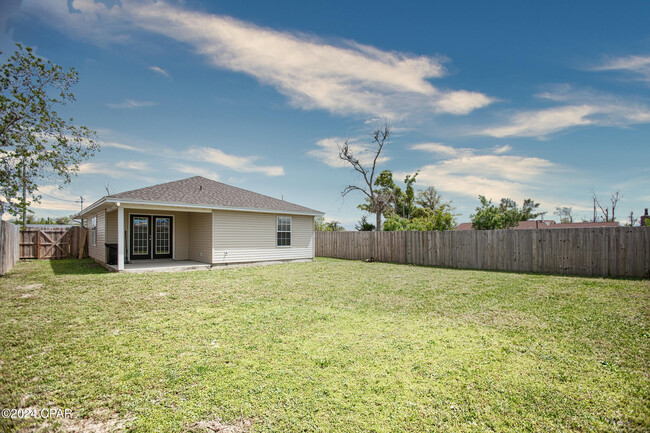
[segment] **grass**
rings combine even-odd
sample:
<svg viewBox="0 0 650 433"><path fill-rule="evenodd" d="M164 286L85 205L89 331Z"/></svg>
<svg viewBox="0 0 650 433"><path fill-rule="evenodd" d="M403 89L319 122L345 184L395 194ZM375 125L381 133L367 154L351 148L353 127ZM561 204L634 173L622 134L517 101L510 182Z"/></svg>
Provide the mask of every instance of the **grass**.
<svg viewBox="0 0 650 433"><path fill-rule="evenodd" d="M72 408L74 420L0 420L2 429L73 429L82 425L100 428L166 432L186 431L193 423L220 418L230 423L247 419L255 432L389 432L650 431L650 281L622 280L456 270L324 259L309 263L165 274L111 274L89 261L26 261L0 279L0 408Z"/></svg>

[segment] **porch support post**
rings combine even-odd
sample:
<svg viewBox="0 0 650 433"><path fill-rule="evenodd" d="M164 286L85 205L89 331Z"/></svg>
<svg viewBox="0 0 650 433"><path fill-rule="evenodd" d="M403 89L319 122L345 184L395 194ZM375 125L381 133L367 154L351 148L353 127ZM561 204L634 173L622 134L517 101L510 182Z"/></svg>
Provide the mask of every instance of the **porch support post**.
<svg viewBox="0 0 650 433"><path fill-rule="evenodd" d="M118 271L124 270L124 265L125 257L124 253L125 249L125 243L124 234L125 230L124 225L124 208L118 202L117 215L117 265Z"/></svg>

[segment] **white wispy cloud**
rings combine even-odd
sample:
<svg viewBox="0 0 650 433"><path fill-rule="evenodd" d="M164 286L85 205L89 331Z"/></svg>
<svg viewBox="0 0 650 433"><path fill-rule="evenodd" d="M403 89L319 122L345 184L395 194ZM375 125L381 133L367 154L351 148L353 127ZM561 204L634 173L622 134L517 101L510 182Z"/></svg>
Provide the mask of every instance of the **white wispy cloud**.
<svg viewBox="0 0 650 433"><path fill-rule="evenodd" d="M438 143L426 143L412 146L411 149L430 152L437 154L437 161L421 166L417 181L421 185L433 185L441 191L465 196L474 197L484 195L490 199L498 200L503 197L519 198L538 188L538 183L547 177L551 173L561 169L558 165L548 160L535 157L504 155L498 152L503 149L510 150L509 146L505 145L490 153L479 153L476 149L466 148L456 148ZM402 177L408 173L396 173L397 177Z"/></svg>
<svg viewBox="0 0 650 433"><path fill-rule="evenodd" d="M154 72L167 78L170 78L170 74L165 70L157 66L150 66L149 69Z"/></svg>
<svg viewBox="0 0 650 433"><path fill-rule="evenodd" d="M126 178L135 179L151 183L158 183L160 180L154 176L149 175L150 170L145 169L143 165L139 164L133 165L129 162L119 163L115 164L107 162L87 162L79 165L78 175L89 175L95 178L100 178L103 176L107 176L116 179L122 179Z"/></svg>
<svg viewBox="0 0 650 433"><path fill-rule="evenodd" d="M216 172L201 168L194 165L182 164L178 164L173 167L177 170L182 173L189 174L193 176L197 176L197 175L205 177L214 180L218 180L219 176Z"/></svg>
<svg viewBox="0 0 650 433"><path fill-rule="evenodd" d="M101 141L99 142L101 146L102 147L106 147L132 151L140 152L144 151L140 148L139 148L126 144L118 142L110 141Z"/></svg>
<svg viewBox="0 0 650 433"><path fill-rule="evenodd" d="M123 143L120 139L113 137L111 141L102 141L101 146L106 147L136 152L156 158L163 158L172 162L171 167L180 172L195 175L201 175L215 180L220 177L215 171L205 168L206 163L228 168L234 171L249 173L260 173L267 176L280 176L285 174L283 166L259 165L260 156L242 156L224 152L223 150L206 146L197 146L181 149L177 149L154 143L146 143L135 146ZM119 161L113 164L106 163L88 162L80 165L80 174L96 173L116 177L129 175L133 177L133 172L151 172L151 163L146 161L135 161L131 159ZM113 131L106 131L106 135L113 135ZM149 179L143 175L139 177L143 179Z"/></svg>
<svg viewBox="0 0 650 433"><path fill-rule="evenodd" d="M512 114L506 124L483 129L478 133L495 137L511 137L515 136L543 138L550 134L574 127L587 126L591 125L598 126L623 127L634 124L650 123L650 106L640 101L618 97L613 95L589 91L576 90L569 86L556 86L555 90L536 94L537 98L564 104L554 107L536 110L528 110Z"/></svg>
<svg viewBox="0 0 650 433"><path fill-rule="evenodd" d="M284 175L284 170L282 166L269 166L257 165L255 162L261 158L257 156L240 156L226 153L219 149L208 147L203 147L199 148L194 148L190 149L186 152L188 156L197 161L207 162L225 167L240 172L261 173L268 176L279 176Z"/></svg>
<svg viewBox="0 0 650 433"><path fill-rule="evenodd" d="M75 203L65 202L55 200L47 198L42 198L40 203L34 203L30 204L29 209L32 210L46 210L65 211L76 212L80 211L80 205Z"/></svg>
<svg viewBox="0 0 650 433"><path fill-rule="evenodd" d="M594 122L587 117L595 112L594 107L586 105L579 106L565 106L539 110L533 110L521 112L512 116L506 125L486 128L481 133L495 137L527 136L530 137L543 137L549 134L563 130L571 127L589 125Z"/></svg>
<svg viewBox="0 0 650 433"><path fill-rule="evenodd" d="M464 90L442 90L433 86L429 80L443 76L445 59L383 50L351 41L327 42L312 36L269 29L229 17L190 10L181 5L160 1L123 1L122 6L109 8L92 0L77 0L74 4L80 13L69 13L64 2L52 2L48 0L32 0L25 9L63 32L95 41L99 44L129 41L134 31L143 30L163 35L189 45L200 55L204 56L214 67L244 73L274 87L286 96L292 105L305 109L322 109L339 114L356 114L394 119L424 112L465 114L489 104L495 99L479 92Z"/></svg>
<svg viewBox="0 0 650 433"><path fill-rule="evenodd" d="M67 211L71 212L80 210L80 204L76 203L80 198L71 194L66 190L60 188L56 185L49 184L39 186L36 192L37 195L41 195L41 199L40 203L32 203L29 207L33 210L44 210Z"/></svg>
<svg viewBox="0 0 650 433"><path fill-rule="evenodd" d="M120 161L115 164L116 167L125 169L129 170L140 171L146 171L150 170L149 162L137 161Z"/></svg>
<svg viewBox="0 0 650 433"><path fill-rule="evenodd" d="M339 150L345 141L345 139L340 137L330 137L319 140L316 144L317 147L305 153L309 156L315 158L328 166L337 168L350 167L349 163L344 161L339 158ZM365 167L369 167L372 163L376 150L372 145L363 143L359 137L354 139L348 139L349 148L354 155ZM391 159L387 156L381 155L376 161L380 165Z"/></svg>
<svg viewBox="0 0 650 433"><path fill-rule="evenodd" d="M46 184L38 187L37 192L38 193L50 195L59 199L66 200L70 200L74 201L79 199L79 197L71 195L67 190L61 189L58 185L54 184Z"/></svg>
<svg viewBox="0 0 650 433"><path fill-rule="evenodd" d="M511 146L506 144L507 145L496 146L494 150L494 153L497 154L501 154L509 152L512 148Z"/></svg>
<svg viewBox="0 0 650 433"><path fill-rule="evenodd" d="M629 55L631 56L614 57L595 67L591 68L591 70L598 71L621 71L629 73L638 80L643 81L650 82L650 55Z"/></svg>
<svg viewBox="0 0 650 433"><path fill-rule="evenodd" d="M109 107L115 109L133 109L154 106L158 103L151 101L139 101L131 99L127 99L120 103L111 103L105 104Z"/></svg>
<svg viewBox="0 0 650 433"><path fill-rule="evenodd" d="M458 148L440 143L430 142L422 143L411 145L409 149L429 152L444 156L456 156L460 154L467 154L468 152L472 153L471 149L462 148Z"/></svg>
<svg viewBox="0 0 650 433"><path fill-rule="evenodd" d="M123 177L128 176L128 172L123 169L114 168L115 166L107 163L87 162L79 165L78 174L101 174L109 176L118 179Z"/></svg>

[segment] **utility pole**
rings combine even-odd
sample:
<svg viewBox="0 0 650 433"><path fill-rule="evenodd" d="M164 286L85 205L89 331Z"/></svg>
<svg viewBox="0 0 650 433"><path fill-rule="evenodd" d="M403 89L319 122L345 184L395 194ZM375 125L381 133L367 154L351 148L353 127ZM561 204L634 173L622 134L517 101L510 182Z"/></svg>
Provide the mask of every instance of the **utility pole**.
<svg viewBox="0 0 650 433"><path fill-rule="evenodd" d="M596 220L596 198L594 194L593 201L593 221L595 224Z"/></svg>
<svg viewBox="0 0 650 433"><path fill-rule="evenodd" d="M27 203L26 180L26 166L24 156L23 158L22 172L23 196L23 200L22 207L23 205L22 214L22 224L24 230L26 227L26 219Z"/></svg>
<svg viewBox="0 0 650 433"><path fill-rule="evenodd" d="M83 204L84 200L83 196L80 196L80 212L84 211L83 210ZM84 223L82 218L81 220L81 228L85 227L84 226Z"/></svg>
<svg viewBox="0 0 650 433"><path fill-rule="evenodd" d="M630 214L630 226L633 226L634 224L633 211L631 211Z"/></svg>

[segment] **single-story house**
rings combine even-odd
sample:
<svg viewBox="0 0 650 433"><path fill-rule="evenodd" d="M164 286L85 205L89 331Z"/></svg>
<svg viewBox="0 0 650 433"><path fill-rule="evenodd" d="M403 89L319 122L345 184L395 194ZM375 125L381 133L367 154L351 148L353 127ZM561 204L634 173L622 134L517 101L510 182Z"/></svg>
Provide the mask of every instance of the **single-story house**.
<svg viewBox="0 0 650 433"><path fill-rule="evenodd" d="M75 217L81 219L88 230L88 255L99 263L106 265L112 256L116 270L124 270L125 263L159 259L188 260L214 265L276 261L311 260L314 256L314 217L324 214L319 211L201 177L197 176L189 178L106 196L84 209Z"/></svg>

